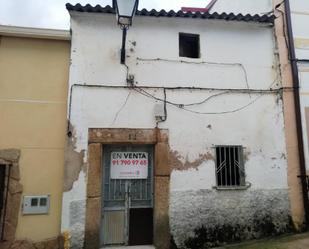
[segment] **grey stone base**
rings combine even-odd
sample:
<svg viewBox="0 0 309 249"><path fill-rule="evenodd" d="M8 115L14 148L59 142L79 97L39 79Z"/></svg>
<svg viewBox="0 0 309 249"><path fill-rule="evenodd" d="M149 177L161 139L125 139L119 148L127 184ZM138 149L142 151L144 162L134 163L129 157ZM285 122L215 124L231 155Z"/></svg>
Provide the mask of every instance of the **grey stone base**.
<svg viewBox="0 0 309 249"><path fill-rule="evenodd" d="M70 225L71 241L70 248L73 249L82 249L84 244L85 221L85 200L79 200L77 201L72 201L70 204Z"/></svg>
<svg viewBox="0 0 309 249"><path fill-rule="evenodd" d="M206 190L201 190L197 191L171 192L170 219L171 232L174 240L178 248L207 248L219 245L226 242L232 242L253 239L285 233L292 230L289 207L288 190L258 190L228 191Z"/></svg>

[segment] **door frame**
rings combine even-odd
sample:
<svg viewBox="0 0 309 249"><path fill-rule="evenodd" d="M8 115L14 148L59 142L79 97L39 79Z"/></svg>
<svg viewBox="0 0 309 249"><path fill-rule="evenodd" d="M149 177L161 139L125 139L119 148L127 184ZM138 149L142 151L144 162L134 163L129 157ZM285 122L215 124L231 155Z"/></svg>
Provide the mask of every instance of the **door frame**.
<svg viewBox="0 0 309 249"><path fill-rule="evenodd" d="M100 239L101 219L102 215L101 210L103 196L102 195L103 171L102 167L103 157L103 145L123 144L142 145L154 145L154 163L153 167L154 193L153 201L154 201L153 213L154 221L153 237L154 243L157 249L168 249L170 242L169 217L169 200L170 168L169 159L168 130L155 128L151 129L103 128L90 128L88 131L88 158L86 212L84 248L90 249L100 248Z"/></svg>

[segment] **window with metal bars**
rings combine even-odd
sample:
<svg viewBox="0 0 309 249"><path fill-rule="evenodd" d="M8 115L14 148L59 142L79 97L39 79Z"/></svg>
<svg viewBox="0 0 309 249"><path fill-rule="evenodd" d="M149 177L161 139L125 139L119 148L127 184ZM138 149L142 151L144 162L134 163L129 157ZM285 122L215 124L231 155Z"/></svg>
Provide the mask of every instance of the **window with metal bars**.
<svg viewBox="0 0 309 249"><path fill-rule="evenodd" d="M230 187L245 186L245 174L243 156L243 146L216 146L216 167L217 187Z"/></svg>

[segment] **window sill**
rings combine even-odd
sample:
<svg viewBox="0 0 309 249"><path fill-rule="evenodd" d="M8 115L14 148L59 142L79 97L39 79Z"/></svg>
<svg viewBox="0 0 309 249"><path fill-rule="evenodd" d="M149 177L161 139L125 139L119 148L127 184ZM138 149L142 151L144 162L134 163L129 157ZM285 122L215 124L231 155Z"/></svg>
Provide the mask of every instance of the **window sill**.
<svg viewBox="0 0 309 249"><path fill-rule="evenodd" d="M251 187L251 183L246 183L246 185L244 186L229 186L225 187L221 186L214 186L211 188L218 190L218 191L233 190L246 190Z"/></svg>

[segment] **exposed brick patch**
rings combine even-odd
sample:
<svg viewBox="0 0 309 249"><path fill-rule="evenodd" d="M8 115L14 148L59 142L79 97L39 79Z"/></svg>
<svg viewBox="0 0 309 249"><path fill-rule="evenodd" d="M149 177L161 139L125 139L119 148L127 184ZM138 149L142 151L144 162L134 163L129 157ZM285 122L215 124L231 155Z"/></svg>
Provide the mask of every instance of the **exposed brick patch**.
<svg viewBox="0 0 309 249"><path fill-rule="evenodd" d="M204 154L199 154L198 158L194 159L196 160L191 161L190 162L188 158L185 158L176 151L171 150L169 154L170 166L171 164L172 169L177 170L181 170L196 169L205 161L211 160L213 161L214 160L214 156L209 152L208 152Z"/></svg>
<svg viewBox="0 0 309 249"><path fill-rule="evenodd" d="M80 172L84 167L84 162L83 162L85 151L83 150L80 152L76 152L75 149L75 140L77 140L73 137L69 137L71 138L67 138L67 143L65 149L65 160L64 181L64 191L66 192L71 190L73 186L73 183L78 179Z"/></svg>

